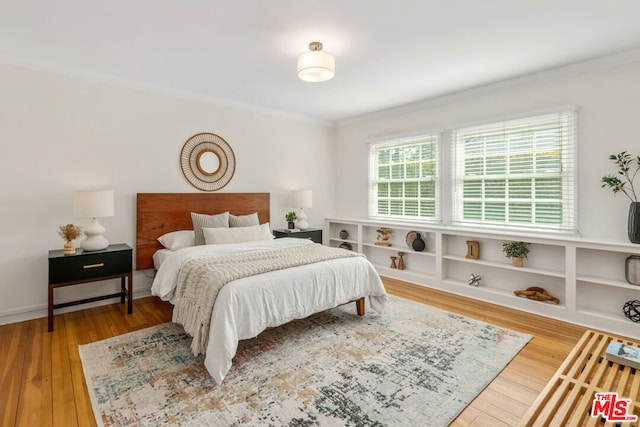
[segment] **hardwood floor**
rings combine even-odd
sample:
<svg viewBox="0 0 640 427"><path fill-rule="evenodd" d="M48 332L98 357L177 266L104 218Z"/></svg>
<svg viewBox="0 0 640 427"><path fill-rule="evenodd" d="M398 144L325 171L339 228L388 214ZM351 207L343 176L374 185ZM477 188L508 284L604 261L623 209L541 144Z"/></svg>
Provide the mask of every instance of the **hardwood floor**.
<svg viewBox="0 0 640 427"><path fill-rule="evenodd" d="M115 304L55 316L53 333L47 332L47 318L0 326L0 426L96 426L85 384L77 346L166 322L171 320L172 306L153 297L135 300L133 315L126 315L126 304ZM384 277L385 285L389 293L500 326L534 335L534 339L521 351L503 371L453 422L453 426L490 426L495 427L516 425L583 333L586 328L522 312L437 291Z"/></svg>

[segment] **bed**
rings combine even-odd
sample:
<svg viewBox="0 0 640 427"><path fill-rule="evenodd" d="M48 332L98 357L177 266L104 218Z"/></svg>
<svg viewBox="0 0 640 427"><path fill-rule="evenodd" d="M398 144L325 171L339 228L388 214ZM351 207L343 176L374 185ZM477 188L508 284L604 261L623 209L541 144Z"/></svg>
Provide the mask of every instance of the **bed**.
<svg viewBox="0 0 640 427"><path fill-rule="evenodd" d="M214 380L220 385L231 368L239 340L253 338L266 329L340 305L355 301L355 309L359 315L364 315L365 305L377 313L383 313L387 296L379 276L372 265L363 256L349 251L318 245L308 240L291 238L275 239L268 237L240 242L214 239L215 244L190 245L169 249L158 241L168 235L185 233L194 228L191 213L216 216L229 212L232 218L256 217L259 224L228 231L237 234L259 229L262 237L269 226L270 194L263 193L137 193L136 270L157 268L152 287L152 294L174 304L173 321L183 325L192 338L192 352L205 354L204 364ZM227 230L204 228L203 232L225 237ZM216 294L208 307L209 298L201 295Z"/></svg>

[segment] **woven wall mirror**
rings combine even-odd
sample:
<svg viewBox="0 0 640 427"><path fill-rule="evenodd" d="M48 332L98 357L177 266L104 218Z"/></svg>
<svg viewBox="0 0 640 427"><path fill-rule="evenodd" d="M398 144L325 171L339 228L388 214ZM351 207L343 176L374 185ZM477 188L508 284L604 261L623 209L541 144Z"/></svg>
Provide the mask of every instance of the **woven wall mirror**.
<svg viewBox="0 0 640 427"><path fill-rule="evenodd" d="M180 162L183 174L190 184L199 189L205 191L215 191L221 189L229 183L235 172L236 162L234 152L228 143L221 137L212 133L199 133L189 138L185 143L181 151L180 158Z"/></svg>

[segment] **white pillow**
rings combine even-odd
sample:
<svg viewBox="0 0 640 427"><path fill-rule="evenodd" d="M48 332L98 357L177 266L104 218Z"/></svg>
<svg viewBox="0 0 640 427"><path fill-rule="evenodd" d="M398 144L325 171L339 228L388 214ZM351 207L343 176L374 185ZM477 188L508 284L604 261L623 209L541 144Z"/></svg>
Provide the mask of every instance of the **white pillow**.
<svg viewBox="0 0 640 427"><path fill-rule="evenodd" d="M195 244L195 234L193 230L180 230L178 231L170 232L165 234L161 236L157 239L165 248L172 250L176 250L187 247L194 246Z"/></svg>
<svg viewBox="0 0 640 427"><path fill-rule="evenodd" d="M203 228L204 237L206 244L214 244L237 243L255 241L270 240L274 238L270 231L269 222L261 225L244 227L222 228Z"/></svg>

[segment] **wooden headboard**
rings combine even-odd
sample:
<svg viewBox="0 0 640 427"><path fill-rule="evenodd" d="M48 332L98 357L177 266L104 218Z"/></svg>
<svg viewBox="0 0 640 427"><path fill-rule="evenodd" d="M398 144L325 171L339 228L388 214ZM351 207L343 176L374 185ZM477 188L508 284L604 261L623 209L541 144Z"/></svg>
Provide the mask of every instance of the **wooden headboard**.
<svg viewBox="0 0 640 427"><path fill-rule="evenodd" d="M270 221L270 193L137 193L137 200L136 263L136 270L142 270L154 267L152 258L155 251L162 248L157 238L164 234L172 231L193 229L190 212L212 215L228 211L235 215L245 215L257 212L261 224Z"/></svg>

